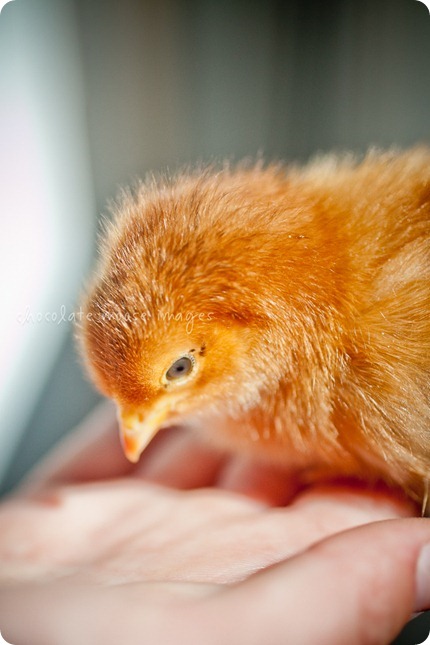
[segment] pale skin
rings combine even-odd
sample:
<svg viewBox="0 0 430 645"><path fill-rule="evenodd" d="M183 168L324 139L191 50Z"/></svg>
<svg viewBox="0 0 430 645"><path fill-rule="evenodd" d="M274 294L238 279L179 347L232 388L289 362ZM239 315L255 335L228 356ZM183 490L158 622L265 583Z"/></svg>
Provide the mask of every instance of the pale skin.
<svg viewBox="0 0 430 645"><path fill-rule="evenodd" d="M298 491L286 473L244 458L218 453L185 431L172 429L159 434L134 467L123 458L110 406L99 410L34 472L22 487L0 505L0 630L5 639L16 645L108 645L112 644L215 645L341 644L364 645L390 643L412 613L430 605L430 571L417 589L416 568L421 547L430 541L430 521L411 517L418 512L413 505L386 492L366 491L340 484Z"/></svg>

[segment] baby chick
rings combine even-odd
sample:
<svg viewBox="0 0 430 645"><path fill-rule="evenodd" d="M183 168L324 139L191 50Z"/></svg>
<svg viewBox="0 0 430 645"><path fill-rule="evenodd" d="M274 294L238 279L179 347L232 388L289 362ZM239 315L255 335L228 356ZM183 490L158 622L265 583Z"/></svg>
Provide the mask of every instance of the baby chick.
<svg viewBox="0 0 430 645"><path fill-rule="evenodd" d="M399 486L418 500L425 496L430 466L430 150L421 148L402 153L370 151L360 163L351 156L318 158L302 169L278 165L197 170L168 180L150 181L123 193L102 245L100 265L85 302L81 338L89 369L100 390L118 404L124 453L134 462L159 430L172 425L187 425L212 441L236 450L253 450L298 472L304 481L337 476L352 476Z"/></svg>

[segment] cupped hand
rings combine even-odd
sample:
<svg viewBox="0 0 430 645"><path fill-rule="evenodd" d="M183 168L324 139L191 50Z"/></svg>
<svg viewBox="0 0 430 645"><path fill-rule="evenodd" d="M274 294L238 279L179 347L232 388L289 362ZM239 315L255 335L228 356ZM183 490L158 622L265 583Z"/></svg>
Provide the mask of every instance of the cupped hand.
<svg viewBox="0 0 430 645"><path fill-rule="evenodd" d="M410 503L385 491L366 490L338 484L299 491L290 475L267 465L215 451L184 430L172 428L158 436L135 467L127 463L121 453L110 406L103 407L32 473L23 486L0 506L0 630L5 638L16 645L52 645L167 644L283 644L389 643L413 611L427 607L426 587L417 587L415 572L421 546L430 541L430 526L426 519L405 519L417 512Z"/></svg>

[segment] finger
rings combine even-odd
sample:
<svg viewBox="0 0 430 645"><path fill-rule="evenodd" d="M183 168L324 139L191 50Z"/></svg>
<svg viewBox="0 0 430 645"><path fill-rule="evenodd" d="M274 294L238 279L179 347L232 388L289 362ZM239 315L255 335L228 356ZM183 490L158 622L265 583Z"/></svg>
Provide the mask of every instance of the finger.
<svg viewBox="0 0 430 645"><path fill-rule="evenodd" d="M380 519L386 519L406 517L415 517L419 515L419 510L417 504L398 489L392 489L382 483L377 485L337 480L331 483L323 482L316 484L301 491L291 504L291 509L297 512L302 516L326 516L336 509L342 509L341 514L347 513L348 507L357 516L362 515L364 519L363 523Z"/></svg>
<svg viewBox="0 0 430 645"><path fill-rule="evenodd" d="M283 468L279 465L246 456L232 455L219 472L217 486L222 489L243 494L273 506L283 506L288 504L303 511L313 507L319 512L319 507L327 501L350 500L352 508L358 510L361 506L366 514L375 507L378 513L385 508L389 511L391 517L406 517L420 515L418 506L399 489L392 489L380 481L374 484L350 478L339 478L319 482L306 486L302 482L300 473Z"/></svg>
<svg viewBox="0 0 430 645"><path fill-rule="evenodd" d="M382 645L391 641L398 633L413 612L430 607L430 556L424 554L420 559L420 549L430 542L430 521L426 519L408 519L378 522L346 531L326 539L305 552L229 588L206 604L202 619L216 626L217 643L233 642L233 626L240 626L234 633L234 642L240 645L275 644L289 642L297 644L339 645L346 643L353 645ZM420 577L416 574L420 561Z"/></svg>
<svg viewBox="0 0 430 645"><path fill-rule="evenodd" d="M73 431L60 442L30 473L24 481L19 490L19 494L32 494L53 484L78 482L124 476L133 470L133 465L128 462L123 454L118 436L118 427L113 405L109 402L105 402L95 408L91 414Z"/></svg>
<svg viewBox="0 0 430 645"><path fill-rule="evenodd" d="M270 463L259 461L247 456L233 456L225 465L218 477L217 486L222 489L243 494L250 497L274 506L280 506L285 505L293 499L300 487L299 481L295 474Z"/></svg>
<svg viewBox="0 0 430 645"><path fill-rule="evenodd" d="M190 489L211 486L217 479L226 459L226 455L207 444L202 443L193 432L185 428L173 427L161 432L155 439L145 452L140 464L134 474L141 477L147 481L179 489Z"/></svg>

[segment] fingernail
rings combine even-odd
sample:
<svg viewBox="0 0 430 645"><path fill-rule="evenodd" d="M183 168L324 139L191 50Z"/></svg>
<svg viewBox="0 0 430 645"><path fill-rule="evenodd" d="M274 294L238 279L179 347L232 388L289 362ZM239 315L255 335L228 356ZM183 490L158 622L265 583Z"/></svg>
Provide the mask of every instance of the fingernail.
<svg viewBox="0 0 430 645"><path fill-rule="evenodd" d="M416 590L415 611L421 611L430 608L430 544L426 544L421 550L417 563L416 584Z"/></svg>

